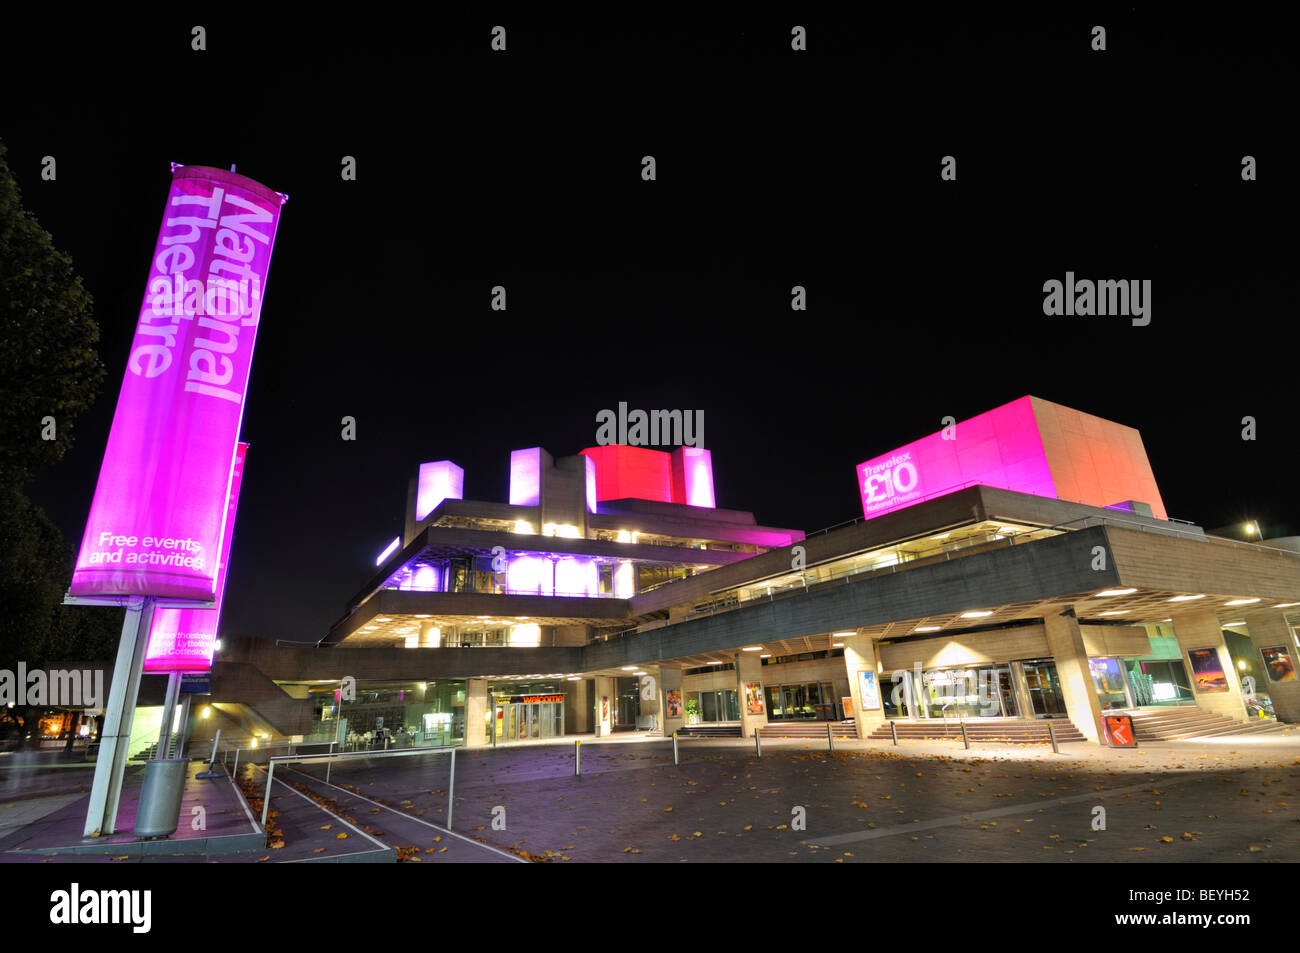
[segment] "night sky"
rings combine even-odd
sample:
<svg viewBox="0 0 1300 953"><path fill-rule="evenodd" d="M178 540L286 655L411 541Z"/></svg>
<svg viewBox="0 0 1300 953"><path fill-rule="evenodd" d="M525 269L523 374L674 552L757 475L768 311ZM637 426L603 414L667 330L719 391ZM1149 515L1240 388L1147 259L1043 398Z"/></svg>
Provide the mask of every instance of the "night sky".
<svg viewBox="0 0 1300 953"><path fill-rule="evenodd" d="M71 257L96 301L106 392L79 422L75 449L28 488L73 544L84 528L170 179L169 162L230 167L290 196L276 239L243 425L249 451L227 589L223 634L318 640L374 570L374 556L402 530L407 480L422 461L450 458L464 467L467 499L505 500L510 450L540 444L559 457L594 444L596 411L614 407L703 409L720 506L753 511L761 523L812 530L861 516L854 464L1027 393L1140 429L1170 516L1211 527L1257 518L1268 536L1292 531L1296 277L1295 57L1278 22L1163 21L1161 11L1124 9L1057 21L930 14L918 21L809 19L795 7L785 18L714 20L647 9L636 22L522 19L494 13L430 23L257 20L251 33L235 20L173 12L138 23L56 17L3 31L0 133L28 208ZM1045 317L1042 284L1070 270L1080 277L1152 280L1152 324L1134 328L1126 317ZM809 51L790 51L791 24L808 27ZM491 52L489 29L507 25L508 52ZM207 52L189 49L195 21L208 27ZM1093 23L1108 27L1106 52L1089 50ZM940 157L957 157L957 182L940 182ZM1260 181L1242 182L1241 157L1256 156ZM790 288L807 287L808 311L790 311ZM488 308L495 284L507 287L508 312ZM641 181L641 156L656 156L658 181ZM357 182L340 180L342 156L357 157ZM57 181L40 180L43 155L57 157ZM340 439L342 416L357 418L358 441ZM1241 440L1243 416L1258 419L1258 440Z"/></svg>

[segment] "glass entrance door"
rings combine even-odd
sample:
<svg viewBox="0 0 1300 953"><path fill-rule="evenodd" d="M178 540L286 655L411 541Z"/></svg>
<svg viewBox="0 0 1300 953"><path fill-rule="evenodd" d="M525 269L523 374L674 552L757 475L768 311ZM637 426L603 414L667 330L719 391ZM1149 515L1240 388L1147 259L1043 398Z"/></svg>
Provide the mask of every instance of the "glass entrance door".
<svg viewBox="0 0 1300 953"><path fill-rule="evenodd" d="M1024 677L1033 716L1042 718L1051 717L1066 717L1066 711L1056 667L1054 661L1047 659L1034 659L1020 662Z"/></svg>
<svg viewBox="0 0 1300 953"><path fill-rule="evenodd" d="M999 666L995 671L995 684L1002 710L1002 714L1007 717L1016 717L1018 713L1018 707L1016 703L1013 681L1009 666Z"/></svg>

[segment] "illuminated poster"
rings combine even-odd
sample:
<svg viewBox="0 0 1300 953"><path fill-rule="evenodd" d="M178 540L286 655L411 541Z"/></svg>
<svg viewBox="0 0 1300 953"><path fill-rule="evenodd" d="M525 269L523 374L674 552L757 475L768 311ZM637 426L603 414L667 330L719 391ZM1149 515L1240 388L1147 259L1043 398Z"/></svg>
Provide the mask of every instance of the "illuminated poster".
<svg viewBox="0 0 1300 953"><path fill-rule="evenodd" d="M667 713L666 717L673 718L682 717L682 698L680 689L671 689L666 692L666 701Z"/></svg>
<svg viewBox="0 0 1300 953"><path fill-rule="evenodd" d="M1282 645L1260 649L1270 681L1277 682L1289 682L1297 680L1293 661L1286 646Z"/></svg>
<svg viewBox="0 0 1300 953"><path fill-rule="evenodd" d="M753 715L759 715L763 714L765 710L761 684L758 682L745 682L745 700L747 713Z"/></svg>
<svg viewBox="0 0 1300 953"><path fill-rule="evenodd" d="M609 701L608 696L601 696L601 724L609 722Z"/></svg>
<svg viewBox="0 0 1300 953"><path fill-rule="evenodd" d="M1131 428L1028 395L859 464L856 473L865 518L869 519L977 484L1045 497L1065 499L1102 507L1121 507L1129 501L1145 502L1156 519L1167 518L1139 432Z"/></svg>
<svg viewBox="0 0 1300 953"><path fill-rule="evenodd" d="M859 673L860 683L861 710L880 710L880 701L878 685L875 671L864 670Z"/></svg>
<svg viewBox="0 0 1300 953"><path fill-rule="evenodd" d="M228 504L217 579L216 606L212 609L197 609L173 607L157 607L154 611L143 672L206 672L210 670L219 626L221 607L246 453L248 444L238 443L233 463Z"/></svg>
<svg viewBox="0 0 1300 953"><path fill-rule="evenodd" d="M73 595L146 595L208 601L216 595L232 468L271 253L284 196L235 173L210 168L175 166L147 285L70 590Z"/></svg>
<svg viewBox="0 0 1300 953"><path fill-rule="evenodd" d="M1227 679L1220 662L1217 649L1213 648L1187 650L1196 689L1203 692L1223 692L1229 690Z"/></svg>

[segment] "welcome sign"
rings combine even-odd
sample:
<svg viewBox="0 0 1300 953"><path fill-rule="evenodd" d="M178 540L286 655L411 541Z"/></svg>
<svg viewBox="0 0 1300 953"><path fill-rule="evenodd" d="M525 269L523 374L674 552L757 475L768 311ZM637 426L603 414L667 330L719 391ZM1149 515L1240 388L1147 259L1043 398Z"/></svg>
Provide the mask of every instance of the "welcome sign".
<svg viewBox="0 0 1300 953"><path fill-rule="evenodd" d="M140 595L209 601L215 597L226 521L233 518L232 487L236 451L261 304L281 208L287 197L241 175L212 168L176 166L149 274L149 280L70 589L72 595Z"/></svg>

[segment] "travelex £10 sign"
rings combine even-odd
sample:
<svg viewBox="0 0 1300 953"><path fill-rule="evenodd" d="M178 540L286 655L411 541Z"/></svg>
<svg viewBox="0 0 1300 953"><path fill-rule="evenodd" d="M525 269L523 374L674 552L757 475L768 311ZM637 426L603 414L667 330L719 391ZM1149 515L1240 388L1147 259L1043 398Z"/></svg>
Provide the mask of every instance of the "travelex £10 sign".
<svg viewBox="0 0 1300 953"><path fill-rule="evenodd" d="M1057 493L1031 398L1027 396L981 414L858 465L857 476L865 518L876 517L977 483L1055 499Z"/></svg>
<svg viewBox="0 0 1300 953"><path fill-rule="evenodd" d="M215 598L225 522L234 517L230 502L241 419L261 307L283 196L243 176L213 168L176 166L150 270L149 279L70 590L73 595L140 595L209 601Z"/></svg>

